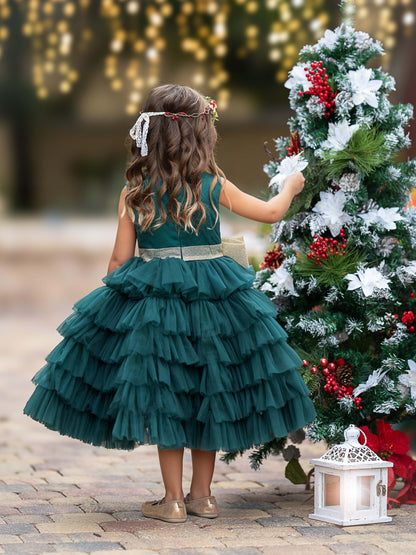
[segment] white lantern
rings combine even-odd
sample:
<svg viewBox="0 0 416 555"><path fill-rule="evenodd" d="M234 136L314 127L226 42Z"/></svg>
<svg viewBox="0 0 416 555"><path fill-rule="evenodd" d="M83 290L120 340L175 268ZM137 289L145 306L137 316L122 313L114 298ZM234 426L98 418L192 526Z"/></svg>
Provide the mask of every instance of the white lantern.
<svg viewBox="0 0 416 555"><path fill-rule="evenodd" d="M309 462L315 465L314 512L308 516L311 518L344 526L386 522L393 520L387 514L388 472L388 467L392 467L393 463L382 460L379 456L366 446L367 439L363 431L351 424L344 432L345 442L334 446L319 459L313 459ZM364 434L365 442L363 446L358 440L360 432Z"/></svg>

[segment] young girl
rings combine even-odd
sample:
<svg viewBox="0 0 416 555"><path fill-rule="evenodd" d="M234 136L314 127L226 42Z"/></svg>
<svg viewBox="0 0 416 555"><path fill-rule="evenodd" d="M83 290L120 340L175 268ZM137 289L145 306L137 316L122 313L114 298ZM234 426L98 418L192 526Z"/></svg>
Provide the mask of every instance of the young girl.
<svg viewBox="0 0 416 555"><path fill-rule="evenodd" d="M130 131L132 160L126 172L127 182L120 195L118 231L104 284L76 302L72 313L56 328L64 338L46 357L47 364L32 378L36 386L23 412L52 429L87 443L108 448L131 449L141 444L157 444L165 495L161 500L142 504L143 515L171 522L184 522L188 513L210 518L218 516L216 501L210 490L217 450L232 451L243 450L285 435L311 422L316 414L298 369L303 361L286 342L288 335L277 322L275 305L266 295L252 287L255 272L222 253L218 207L220 203L239 215L261 222L274 223L283 217L295 195L303 189L304 178L300 172L286 178L282 191L267 203L241 191L223 176L214 159L216 105L189 87L165 84L152 90L137 121ZM182 487L183 447L191 448L193 472L189 494L184 498ZM134 256L136 239L140 255Z"/></svg>

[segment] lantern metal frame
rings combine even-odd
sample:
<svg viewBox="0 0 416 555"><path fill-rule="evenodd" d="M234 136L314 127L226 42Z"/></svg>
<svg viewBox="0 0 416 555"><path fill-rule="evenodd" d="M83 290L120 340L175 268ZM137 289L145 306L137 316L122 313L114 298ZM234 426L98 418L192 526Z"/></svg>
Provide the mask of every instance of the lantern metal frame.
<svg viewBox="0 0 416 555"><path fill-rule="evenodd" d="M334 446L320 458L309 460L315 467L314 508L314 513L309 514L309 518L319 520L344 526L388 522L392 520L387 514L388 468L394 466L391 462L382 460L379 456L366 446L367 439L363 431L351 424L344 432L345 442ZM360 433L364 434L365 444L360 444L358 440Z"/></svg>

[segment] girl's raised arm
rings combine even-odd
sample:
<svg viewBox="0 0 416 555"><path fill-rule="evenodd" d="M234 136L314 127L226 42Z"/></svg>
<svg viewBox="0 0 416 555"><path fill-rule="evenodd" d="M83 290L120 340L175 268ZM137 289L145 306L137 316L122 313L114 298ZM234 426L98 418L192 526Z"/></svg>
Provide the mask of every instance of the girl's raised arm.
<svg viewBox="0 0 416 555"><path fill-rule="evenodd" d="M264 201L242 191L228 180L223 181L219 198L219 203L238 215L257 221L265 223L274 223L280 220L289 208L294 196L303 189L304 179L302 172L298 172L289 176L285 179L283 188L280 193L271 198L269 201Z"/></svg>
<svg viewBox="0 0 416 555"><path fill-rule="evenodd" d="M124 207L124 201L127 188L123 187L120 197L118 209L118 226L114 248L109 263L107 274L121 266L125 262L134 255L136 236L135 227L127 212L122 216L122 214Z"/></svg>

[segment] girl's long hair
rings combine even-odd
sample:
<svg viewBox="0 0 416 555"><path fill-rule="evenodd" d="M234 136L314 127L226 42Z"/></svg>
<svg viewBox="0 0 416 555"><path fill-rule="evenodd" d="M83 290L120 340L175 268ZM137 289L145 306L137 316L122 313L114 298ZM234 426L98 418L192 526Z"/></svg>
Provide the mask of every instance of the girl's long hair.
<svg viewBox="0 0 416 555"><path fill-rule="evenodd" d="M151 116L147 139L148 155L142 157L135 141L130 138L132 159L125 175L129 183L129 187L125 197L125 208L134 223L135 221L134 208L138 213L140 231L158 228L166 222L167 214L161 201L163 193L167 192L169 196L167 211L175 223L198 233L199 227L206 219L206 211L201 199L201 174L206 171L214 176L209 191L210 200L216 212L216 224L219 214L212 200L212 191L216 183L224 174L215 162L214 151L217 135L212 118L212 113L195 117L179 117L175 119L163 115ZM204 112L208 102L200 93L189 87L177 85L163 85L153 89L148 96L143 107L143 112L154 111L191 114ZM157 192L156 196L159 209L159 217L155 221L156 209L153 192ZM193 218L197 214L202 214L195 230ZM185 194L185 203L179 201L177 197L182 190Z"/></svg>

